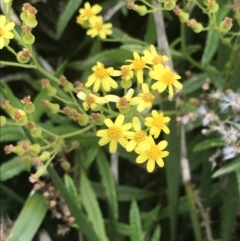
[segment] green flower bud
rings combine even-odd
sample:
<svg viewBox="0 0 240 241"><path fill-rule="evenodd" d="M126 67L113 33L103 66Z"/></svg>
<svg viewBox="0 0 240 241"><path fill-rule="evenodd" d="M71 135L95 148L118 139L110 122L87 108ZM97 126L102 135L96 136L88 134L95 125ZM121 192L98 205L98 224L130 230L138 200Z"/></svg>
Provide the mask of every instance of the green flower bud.
<svg viewBox="0 0 240 241"><path fill-rule="evenodd" d="M219 5L215 2L213 3L208 5L208 9L210 13L214 13L218 11L219 7Z"/></svg>
<svg viewBox="0 0 240 241"><path fill-rule="evenodd" d="M31 45L35 42L35 38L33 34L32 33L28 33L24 35L23 38L22 37L24 43L30 45Z"/></svg>
<svg viewBox="0 0 240 241"><path fill-rule="evenodd" d="M25 22L25 21L28 17L27 13L26 12L22 12L20 15L21 20L24 22Z"/></svg>
<svg viewBox="0 0 240 241"><path fill-rule="evenodd" d="M176 5L176 2L173 0L169 0L171 1L165 1L164 4L164 8L167 10L173 10Z"/></svg>
<svg viewBox="0 0 240 241"><path fill-rule="evenodd" d="M28 62L30 59L30 58L31 57L27 58L22 55L22 51L20 51L17 55L17 60L19 63L23 63L23 64Z"/></svg>
<svg viewBox="0 0 240 241"><path fill-rule="evenodd" d="M118 108L121 114L125 115L125 114L129 113L129 112L131 108L129 104L127 108Z"/></svg>
<svg viewBox="0 0 240 241"><path fill-rule="evenodd" d="M50 153L46 151L44 151L39 157L43 162L48 161L50 158Z"/></svg>
<svg viewBox="0 0 240 241"><path fill-rule="evenodd" d="M73 90L74 87L72 83L70 82L68 82L64 84L63 89L65 92L69 92Z"/></svg>
<svg viewBox="0 0 240 241"><path fill-rule="evenodd" d="M55 96L57 92L57 89L49 84L47 88L46 87L47 93L47 95L50 96Z"/></svg>
<svg viewBox="0 0 240 241"><path fill-rule="evenodd" d="M38 170L34 175L37 179L45 173L46 173L46 168L48 167L45 166L41 166Z"/></svg>
<svg viewBox="0 0 240 241"><path fill-rule="evenodd" d="M49 103L49 106L48 107L52 113L58 113L60 109L60 108L59 104L57 104Z"/></svg>
<svg viewBox="0 0 240 241"><path fill-rule="evenodd" d="M0 127L4 126L6 124L7 120L5 116L0 116Z"/></svg>
<svg viewBox="0 0 240 241"><path fill-rule="evenodd" d="M189 19L189 14L183 11L181 11L179 15L178 14L179 20L180 22L184 23L188 21Z"/></svg>
<svg viewBox="0 0 240 241"><path fill-rule="evenodd" d="M69 171L71 168L71 164L70 163L66 161L62 161L60 164L62 168L66 171Z"/></svg>
<svg viewBox="0 0 240 241"><path fill-rule="evenodd" d="M220 31L224 33L229 32L233 25L232 22L232 18L225 17L225 18L220 24Z"/></svg>
<svg viewBox="0 0 240 241"><path fill-rule="evenodd" d="M26 103L24 106L24 111L27 113L33 113L35 111L35 107L33 103L32 102L30 103Z"/></svg>
<svg viewBox="0 0 240 241"><path fill-rule="evenodd" d="M30 16L32 17L27 17L29 18L25 19L25 21L24 21L26 25L32 28L35 28L36 27L38 23L35 17L36 16Z"/></svg>
<svg viewBox="0 0 240 241"><path fill-rule="evenodd" d="M134 5L134 10L141 16L143 16L147 14L147 7L144 5L139 6L141 5Z"/></svg>
<svg viewBox="0 0 240 241"><path fill-rule="evenodd" d="M18 155L19 156L23 156L25 153L25 151L21 145L17 146L13 146L12 152Z"/></svg>
<svg viewBox="0 0 240 241"><path fill-rule="evenodd" d="M37 156L39 154L41 150L41 146L40 145L36 143L37 144L34 144L30 146L30 150L36 154Z"/></svg>
<svg viewBox="0 0 240 241"><path fill-rule="evenodd" d="M91 116L91 117L95 124L100 126L104 124L104 119L107 118L103 115L99 113L93 113Z"/></svg>
<svg viewBox="0 0 240 241"><path fill-rule="evenodd" d="M34 137L40 137L42 134L42 129L40 127L36 127L36 129L32 131L31 130L31 135Z"/></svg>
<svg viewBox="0 0 240 241"><path fill-rule="evenodd" d="M89 122L89 116L87 115L82 115L81 118L78 119L78 121L79 125L84 126L88 124Z"/></svg>
<svg viewBox="0 0 240 241"><path fill-rule="evenodd" d="M203 27L201 23L197 23L192 27L194 28L192 28L195 33L198 33L202 31L203 29Z"/></svg>
<svg viewBox="0 0 240 241"><path fill-rule="evenodd" d="M125 89L129 89L132 85L132 81L129 80L129 81L122 80L120 83L122 88Z"/></svg>
<svg viewBox="0 0 240 241"><path fill-rule="evenodd" d="M28 121L28 118L25 111L19 109L14 112L12 117L16 122L17 123L22 126L23 126L27 125Z"/></svg>

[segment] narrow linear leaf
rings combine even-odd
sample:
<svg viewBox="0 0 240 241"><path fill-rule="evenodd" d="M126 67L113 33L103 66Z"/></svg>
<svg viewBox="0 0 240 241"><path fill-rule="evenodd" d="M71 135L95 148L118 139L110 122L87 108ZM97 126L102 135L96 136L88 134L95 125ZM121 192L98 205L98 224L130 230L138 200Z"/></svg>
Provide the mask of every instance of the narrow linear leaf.
<svg viewBox="0 0 240 241"><path fill-rule="evenodd" d="M87 151L85 159L83 164L85 169L88 169L94 160L95 160L98 153L99 147L98 145L91 145Z"/></svg>
<svg viewBox="0 0 240 241"><path fill-rule="evenodd" d="M130 215L129 220L130 218L130 229L131 227L130 234L130 240L133 241L143 241L143 233L141 223L141 219L140 214L137 203L134 199L131 204L130 211Z"/></svg>
<svg viewBox="0 0 240 241"><path fill-rule="evenodd" d="M151 239L151 241L160 241L161 233L161 227L158 225L155 229Z"/></svg>
<svg viewBox="0 0 240 241"><path fill-rule="evenodd" d="M220 147L225 145L225 142L224 141L219 139L220 138L214 138L206 140L205 140L201 142L200 142L196 145L194 146L193 151L195 152L204 150L215 147Z"/></svg>
<svg viewBox="0 0 240 241"><path fill-rule="evenodd" d="M236 174L238 186L239 197L240 195L240 168L236 170Z"/></svg>
<svg viewBox="0 0 240 241"><path fill-rule="evenodd" d="M64 10L61 15L57 24L57 39L60 39L69 21L72 17L73 15L77 10L81 4L82 2L82 0L69 0Z"/></svg>
<svg viewBox="0 0 240 241"><path fill-rule="evenodd" d="M22 128L23 127L18 126L14 126L4 125L6 126L2 126L1 129L0 142L7 142L11 141L12 142L21 140L26 139L26 136Z"/></svg>
<svg viewBox="0 0 240 241"><path fill-rule="evenodd" d="M26 171L29 169L29 163L23 163L19 162L19 158L16 156L14 157L8 161L3 163L0 167L0 181L5 181L15 176L20 174L21 172Z"/></svg>
<svg viewBox="0 0 240 241"><path fill-rule="evenodd" d="M66 203L71 213L74 217L78 226L81 227L81 230L88 240L101 241L102 241L97 234L93 228L92 224L90 223L88 218L72 199L67 190L65 186L54 169L50 164L48 167L48 171L51 177L53 182L56 187L60 192Z"/></svg>
<svg viewBox="0 0 240 241"><path fill-rule="evenodd" d="M33 194L35 195L29 197L26 202L14 225L11 233L7 241L17 241L21 240L28 241L32 241L34 236L38 230L43 220L48 209L48 206L43 196L37 193Z"/></svg>
<svg viewBox="0 0 240 241"><path fill-rule="evenodd" d="M100 237L101 241L107 241L108 239L106 235L103 217L97 199L96 195L92 187L90 182L85 174L82 170L81 175L81 199L84 206L88 214L88 217L91 221L93 225L95 231L98 235Z"/></svg>
<svg viewBox="0 0 240 241"><path fill-rule="evenodd" d="M105 155L101 149L99 149L97 157L97 161L98 169L100 173L101 177L101 182L104 188L103 192L107 198L109 213L111 224L109 231L112 240L114 238L115 234L116 225L118 218L118 206L117 197L116 184L108 162Z"/></svg>
<svg viewBox="0 0 240 241"><path fill-rule="evenodd" d="M233 160L229 163L224 166L215 172L212 176L212 178L215 178L228 173L235 171L239 169L240 169L240 156L239 156Z"/></svg>
<svg viewBox="0 0 240 241"><path fill-rule="evenodd" d="M67 189L69 193L69 195L71 195L73 200L74 200L75 203L76 201L76 205L79 206L80 206L80 204L77 191L76 187L72 178L67 174L65 174L64 177L64 181Z"/></svg>
<svg viewBox="0 0 240 241"><path fill-rule="evenodd" d="M209 30L207 34L207 37L203 54L201 61L201 64L204 65L208 64L211 60L216 52L218 47L219 41L220 40L216 31L214 30Z"/></svg>

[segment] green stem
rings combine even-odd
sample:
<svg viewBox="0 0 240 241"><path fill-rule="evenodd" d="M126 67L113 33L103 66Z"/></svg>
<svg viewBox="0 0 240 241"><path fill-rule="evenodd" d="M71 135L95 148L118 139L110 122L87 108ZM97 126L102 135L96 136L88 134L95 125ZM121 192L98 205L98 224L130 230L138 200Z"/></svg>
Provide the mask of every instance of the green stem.
<svg viewBox="0 0 240 241"><path fill-rule="evenodd" d="M13 62L5 61L0 60L0 65L12 66L26 68L30 68L35 69L38 68L34 65L26 64L17 63Z"/></svg>
<svg viewBox="0 0 240 241"><path fill-rule="evenodd" d="M52 136L58 137L59 136L47 130L42 127L41 126L42 131Z"/></svg>
<svg viewBox="0 0 240 241"><path fill-rule="evenodd" d="M188 200L189 206L188 204L190 214L191 222L192 222L193 230L195 238L196 241L201 241L202 239L201 227L198 216L196 206L195 207L194 195L192 186L190 182L185 182L187 183L184 183L186 195Z"/></svg>
<svg viewBox="0 0 240 241"><path fill-rule="evenodd" d="M62 135L59 136L59 138L65 139L66 138L81 134L92 128L94 125L95 124L92 124L80 130L70 133Z"/></svg>
<svg viewBox="0 0 240 241"><path fill-rule="evenodd" d="M13 49L9 46L7 45L6 47L8 50L9 51L16 57L17 57L17 54L14 49Z"/></svg>
<svg viewBox="0 0 240 241"><path fill-rule="evenodd" d="M72 102L66 100L56 95L54 96L53 97L63 102L64 103L78 106L79 105Z"/></svg>

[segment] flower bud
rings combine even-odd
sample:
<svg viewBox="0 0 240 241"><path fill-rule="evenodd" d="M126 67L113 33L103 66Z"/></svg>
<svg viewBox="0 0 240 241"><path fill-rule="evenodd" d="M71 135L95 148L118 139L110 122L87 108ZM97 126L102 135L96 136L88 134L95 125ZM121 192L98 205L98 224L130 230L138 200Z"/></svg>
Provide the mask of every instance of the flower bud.
<svg viewBox="0 0 240 241"><path fill-rule="evenodd" d="M27 13L26 12L22 12L20 15L21 20L24 22L25 22L25 21L28 17Z"/></svg>
<svg viewBox="0 0 240 241"><path fill-rule="evenodd" d="M203 29L203 27L201 23L196 23L194 27L192 28L195 33L198 33L202 31Z"/></svg>
<svg viewBox="0 0 240 241"><path fill-rule="evenodd" d="M147 14L147 7L144 5L139 6L141 5L135 5L134 10L141 16L143 16Z"/></svg>
<svg viewBox="0 0 240 241"><path fill-rule="evenodd" d="M48 161L50 158L50 153L48 151L44 151L39 157L43 162Z"/></svg>
<svg viewBox="0 0 240 241"><path fill-rule="evenodd" d="M220 31L224 33L229 32L227 31L231 31L230 30L233 25L232 22L232 18L225 17L225 18L220 24Z"/></svg>
<svg viewBox="0 0 240 241"><path fill-rule="evenodd" d="M6 125L7 120L5 116L0 116L0 127L4 126L5 125Z"/></svg>
<svg viewBox="0 0 240 241"><path fill-rule="evenodd" d="M39 154L41 150L41 146L40 145L36 143L37 144L30 145L30 150L36 154L37 156Z"/></svg>
<svg viewBox="0 0 240 241"><path fill-rule="evenodd" d="M65 92L69 92L73 90L74 87L72 83L70 82L68 82L63 85L63 89Z"/></svg>
<svg viewBox="0 0 240 241"><path fill-rule="evenodd" d="M24 149L21 145L16 145L18 146L13 146L12 152L18 155L19 156L23 156L25 154L25 150Z"/></svg>
<svg viewBox="0 0 240 241"><path fill-rule="evenodd" d="M55 96L57 92L57 89L54 87L50 85L46 88L47 92L47 95L50 96Z"/></svg>
<svg viewBox="0 0 240 241"><path fill-rule="evenodd" d="M36 129L32 131L31 132L31 136L34 137L40 137L42 135L42 131L41 127L36 127Z"/></svg>
<svg viewBox="0 0 240 241"><path fill-rule="evenodd" d="M28 34L24 34L23 38L22 38L24 43L30 45L31 45L35 42L35 38L33 34L31 33L26 33Z"/></svg>
<svg viewBox="0 0 240 241"><path fill-rule="evenodd" d="M122 80L120 83L122 88L125 89L129 89L132 85L132 81L129 80L129 81Z"/></svg>
<svg viewBox="0 0 240 241"><path fill-rule="evenodd" d="M36 27L38 23L35 17L36 16L30 16L32 17L27 17L24 22L25 22L26 25L32 28L35 28Z"/></svg>
<svg viewBox="0 0 240 241"><path fill-rule="evenodd" d="M22 63L26 63L30 60L31 56L31 54L29 50L27 49L23 49L23 51L18 52L17 57L18 62Z"/></svg>
<svg viewBox="0 0 240 241"><path fill-rule="evenodd" d="M167 10L173 10L176 4L177 3L173 0L165 0L164 3L164 8Z"/></svg>
<svg viewBox="0 0 240 241"><path fill-rule="evenodd" d="M93 113L91 116L91 117L95 124L100 126L104 124L104 119L105 119L107 118L103 115L99 113Z"/></svg>
<svg viewBox="0 0 240 241"><path fill-rule="evenodd" d="M71 167L71 164L70 163L66 161L62 161L60 164L62 168L66 171L69 171Z"/></svg>
<svg viewBox="0 0 240 241"><path fill-rule="evenodd" d="M12 119L13 118L19 125L23 125L23 126L27 124L28 120L27 116L25 111L19 109L17 110L13 113Z"/></svg>
<svg viewBox="0 0 240 241"><path fill-rule="evenodd" d="M189 14L183 11L181 11L179 15L178 14L179 20L180 22L184 23L188 21L189 19Z"/></svg>
<svg viewBox="0 0 240 241"><path fill-rule="evenodd" d="M219 7L219 6L215 1L213 2L212 3L208 5L208 9L210 13L214 13L218 11Z"/></svg>
<svg viewBox="0 0 240 241"><path fill-rule="evenodd" d="M78 121L79 125L84 126L88 124L89 122L89 116L84 114L80 116L82 117L78 119Z"/></svg>

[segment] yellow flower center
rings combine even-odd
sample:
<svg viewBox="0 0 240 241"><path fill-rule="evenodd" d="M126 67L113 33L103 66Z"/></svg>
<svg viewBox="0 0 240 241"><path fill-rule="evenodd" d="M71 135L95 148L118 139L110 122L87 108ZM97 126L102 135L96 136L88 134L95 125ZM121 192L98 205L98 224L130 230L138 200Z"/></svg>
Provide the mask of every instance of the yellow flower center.
<svg viewBox="0 0 240 241"><path fill-rule="evenodd" d="M111 140L112 139L118 139L122 134L121 128L120 128L116 126L111 126L108 130L108 134Z"/></svg>
<svg viewBox="0 0 240 241"><path fill-rule="evenodd" d="M154 63L152 64L158 65L156 64L161 64L162 62L162 57L159 55L158 55L154 57L152 61Z"/></svg>
<svg viewBox="0 0 240 241"><path fill-rule="evenodd" d="M93 13L91 9L86 9L84 15L88 18L94 15L93 14Z"/></svg>
<svg viewBox="0 0 240 241"><path fill-rule="evenodd" d="M154 118L153 122L153 126L155 126L159 128L162 128L164 125L164 121L162 117L160 116L158 116Z"/></svg>
<svg viewBox="0 0 240 241"><path fill-rule="evenodd" d="M102 79L106 78L108 75L107 71L102 65L101 67L97 67L95 71L94 72L97 78Z"/></svg>
<svg viewBox="0 0 240 241"><path fill-rule="evenodd" d="M125 97L121 97L118 102L118 108L125 109L127 109L128 105L128 102Z"/></svg>
<svg viewBox="0 0 240 241"><path fill-rule="evenodd" d="M94 103L95 103L95 101L94 97L93 97L89 95L89 96L86 97L85 101L89 106Z"/></svg>
<svg viewBox="0 0 240 241"><path fill-rule="evenodd" d="M148 152L147 150L147 154L149 157L149 159L152 159L157 160L161 155L161 150L157 147L159 146L154 145L153 144Z"/></svg>
<svg viewBox="0 0 240 241"><path fill-rule="evenodd" d="M136 132L134 138L137 142L141 142L144 141L147 135L146 136L146 132L141 130L141 131Z"/></svg>
<svg viewBox="0 0 240 241"><path fill-rule="evenodd" d="M145 93L143 96L143 100L146 102L152 102L154 100L154 96L153 95L149 93Z"/></svg>
<svg viewBox="0 0 240 241"><path fill-rule="evenodd" d="M4 35L4 29L2 28L0 28L0 37L3 37Z"/></svg>
<svg viewBox="0 0 240 241"><path fill-rule="evenodd" d="M145 64L145 62L141 59L135 59L133 62L134 69L137 70L142 70L144 68Z"/></svg>
<svg viewBox="0 0 240 241"><path fill-rule="evenodd" d="M162 77L162 81L167 85L172 85L174 81L174 74L170 72L165 72L167 73L164 73Z"/></svg>
<svg viewBox="0 0 240 241"><path fill-rule="evenodd" d="M125 67L122 67L121 70L121 74L123 78L126 78L130 73L130 72L129 68Z"/></svg>
<svg viewBox="0 0 240 241"><path fill-rule="evenodd" d="M97 23L95 24L95 28L97 31L101 31L103 28L103 24L99 23Z"/></svg>

